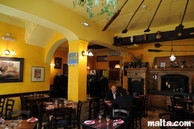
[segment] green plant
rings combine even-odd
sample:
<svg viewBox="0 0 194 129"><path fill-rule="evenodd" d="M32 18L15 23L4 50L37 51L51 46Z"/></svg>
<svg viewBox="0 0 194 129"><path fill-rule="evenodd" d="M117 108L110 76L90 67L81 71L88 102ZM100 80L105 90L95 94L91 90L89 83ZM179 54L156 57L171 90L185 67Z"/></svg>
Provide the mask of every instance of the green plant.
<svg viewBox="0 0 194 129"><path fill-rule="evenodd" d="M132 62L136 64L137 67L140 67L142 62L143 56L142 54L141 54L137 56L135 56L135 55L131 53L132 54L131 59Z"/></svg>

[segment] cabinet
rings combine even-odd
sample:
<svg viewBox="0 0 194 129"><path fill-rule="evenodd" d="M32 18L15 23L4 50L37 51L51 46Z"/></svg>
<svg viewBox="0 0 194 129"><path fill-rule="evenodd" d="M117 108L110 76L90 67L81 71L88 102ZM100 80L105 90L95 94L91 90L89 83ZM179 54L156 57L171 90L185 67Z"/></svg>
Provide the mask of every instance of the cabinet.
<svg viewBox="0 0 194 129"><path fill-rule="evenodd" d="M68 86L68 76L64 75L55 75L54 80L53 96L54 97L56 97L67 98Z"/></svg>

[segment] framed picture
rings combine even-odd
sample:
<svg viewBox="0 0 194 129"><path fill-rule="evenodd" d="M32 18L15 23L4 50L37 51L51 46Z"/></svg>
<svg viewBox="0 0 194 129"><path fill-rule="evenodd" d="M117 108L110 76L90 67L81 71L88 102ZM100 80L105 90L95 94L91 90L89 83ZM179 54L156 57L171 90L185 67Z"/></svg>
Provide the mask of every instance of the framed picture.
<svg viewBox="0 0 194 129"><path fill-rule="evenodd" d="M32 66L31 71L31 81L33 82L44 81L44 73L45 75L44 71L44 67L36 66Z"/></svg>
<svg viewBox="0 0 194 129"><path fill-rule="evenodd" d="M62 58L59 58L55 57L55 64L54 68L57 69L61 69L62 62Z"/></svg>
<svg viewBox="0 0 194 129"><path fill-rule="evenodd" d="M165 68L166 64L165 62L161 62L160 65L161 68Z"/></svg>
<svg viewBox="0 0 194 129"><path fill-rule="evenodd" d="M0 57L0 83L11 82L23 82L23 72L24 58L20 58L4 57Z"/></svg>
<svg viewBox="0 0 194 129"><path fill-rule="evenodd" d="M97 62L107 62L107 56L97 56Z"/></svg>

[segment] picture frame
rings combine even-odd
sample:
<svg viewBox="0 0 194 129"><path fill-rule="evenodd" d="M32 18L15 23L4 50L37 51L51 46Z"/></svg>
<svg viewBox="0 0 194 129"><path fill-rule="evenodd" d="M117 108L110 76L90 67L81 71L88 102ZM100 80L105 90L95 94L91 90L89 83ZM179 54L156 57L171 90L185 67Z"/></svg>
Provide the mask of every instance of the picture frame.
<svg viewBox="0 0 194 129"><path fill-rule="evenodd" d="M165 68L166 64L165 62L161 62L160 65L161 68Z"/></svg>
<svg viewBox="0 0 194 129"><path fill-rule="evenodd" d="M107 56L97 56L97 62L107 62Z"/></svg>
<svg viewBox="0 0 194 129"><path fill-rule="evenodd" d="M13 82L23 82L23 72L24 62L24 58L7 57L0 57L0 83Z"/></svg>
<svg viewBox="0 0 194 129"><path fill-rule="evenodd" d="M62 58L55 57L55 64L54 68L57 69L61 69L62 62Z"/></svg>
<svg viewBox="0 0 194 129"><path fill-rule="evenodd" d="M31 69L31 81L34 82L39 82L44 81L45 72L44 67L38 66L32 66Z"/></svg>

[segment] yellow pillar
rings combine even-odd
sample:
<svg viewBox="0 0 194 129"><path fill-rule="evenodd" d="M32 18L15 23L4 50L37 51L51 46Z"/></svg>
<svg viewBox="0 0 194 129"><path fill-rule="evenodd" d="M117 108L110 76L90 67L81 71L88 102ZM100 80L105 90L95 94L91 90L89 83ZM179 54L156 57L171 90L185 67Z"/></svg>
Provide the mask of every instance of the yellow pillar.
<svg viewBox="0 0 194 129"><path fill-rule="evenodd" d="M69 47L69 53L77 53L77 64L75 65L68 65L68 99L74 101L82 100L86 100L86 96L87 82L87 56L82 56L82 51L87 51L88 42L83 41L79 40L75 41L73 41L68 43Z"/></svg>

